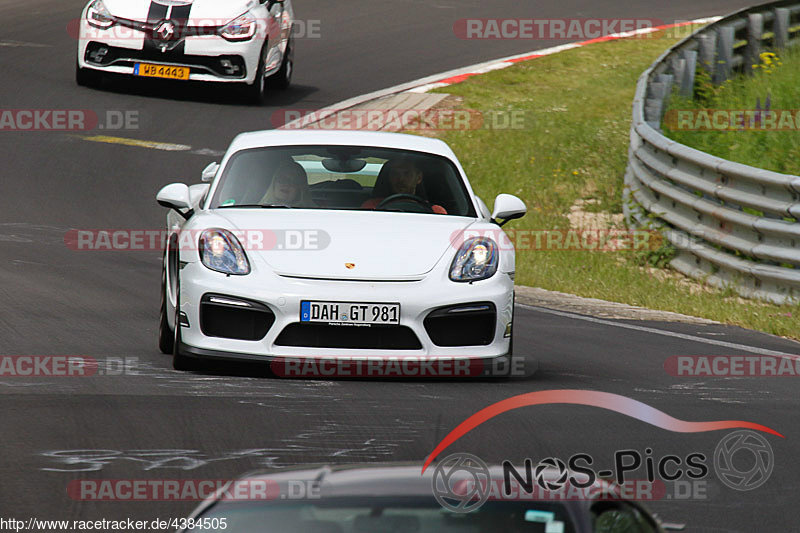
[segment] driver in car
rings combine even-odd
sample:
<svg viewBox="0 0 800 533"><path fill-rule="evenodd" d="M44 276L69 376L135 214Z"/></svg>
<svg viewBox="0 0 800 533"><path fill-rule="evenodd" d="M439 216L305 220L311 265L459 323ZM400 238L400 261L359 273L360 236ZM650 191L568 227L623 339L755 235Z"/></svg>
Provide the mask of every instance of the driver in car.
<svg viewBox="0 0 800 533"><path fill-rule="evenodd" d="M315 207L312 199L305 170L301 165L289 158L280 163L274 173L270 185L260 203L264 205L284 205L288 207Z"/></svg>
<svg viewBox="0 0 800 533"><path fill-rule="evenodd" d="M417 187L422 181L423 174L412 161L406 158L402 158L389 161L385 163L386 175L389 181L390 187L390 192L388 196L372 198L364 202L361 207L364 209L376 209L385 199L390 198L395 195L404 194L414 196L419 198L416 193ZM441 214L447 214L447 212L442 206L436 205L431 206L434 213Z"/></svg>

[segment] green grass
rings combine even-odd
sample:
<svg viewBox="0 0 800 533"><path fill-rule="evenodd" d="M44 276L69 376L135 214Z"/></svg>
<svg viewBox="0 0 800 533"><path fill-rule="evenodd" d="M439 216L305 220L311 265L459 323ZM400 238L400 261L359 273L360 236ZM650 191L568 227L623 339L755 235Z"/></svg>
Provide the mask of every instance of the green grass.
<svg viewBox="0 0 800 533"><path fill-rule="evenodd" d="M755 110L758 102L764 110L766 98L771 97L771 110L795 110L800 109L800 50L794 49L781 52L777 57L764 57L760 66L755 69L748 67L756 75L736 77L719 87L712 87L707 75L699 74L696 85L698 95L692 100L673 97L669 109L678 110L705 109L738 110ZM787 174L800 174L800 125L794 120L795 129L784 131L688 131L675 128L664 130L667 136L681 143L726 159ZM796 111L791 116L800 119Z"/></svg>
<svg viewBox="0 0 800 533"><path fill-rule="evenodd" d="M675 40L660 34L652 38L638 38L592 45L537 59L472 78L463 83L438 90L464 99L460 107L490 112L517 110L525 113L525 129L449 131L437 135L451 145L461 161L478 195L491 207L495 195L503 191L520 196L530 208L527 217L511 223L506 228L541 230L569 228L569 208L579 199L592 199L592 210L621 213L623 178L627 160L631 106L637 77ZM797 323L800 306L778 306L743 300L728 292L711 289L659 268L669 259L669 248L648 255L632 252L550 251L519 250L517 256L517 283L526 285L697 316L800 339Z"/></svg>

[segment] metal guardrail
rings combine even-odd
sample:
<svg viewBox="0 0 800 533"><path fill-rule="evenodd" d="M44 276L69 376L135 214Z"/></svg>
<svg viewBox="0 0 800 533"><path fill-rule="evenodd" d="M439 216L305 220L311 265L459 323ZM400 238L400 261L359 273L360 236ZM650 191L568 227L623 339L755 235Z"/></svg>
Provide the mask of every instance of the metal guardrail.
<svg viewBox="0 0 800 533"><path fill-rule="evenodd" d="M760 54L767 50L777 50L800 43L800 3L776 2L742 10L701 29L664 53L639 79L634 99L628 165L625 177L624 213L630 227L660 228L678 252L670 265L682 273L720 288L732 288L742 296L782 303L800 303L800 177L768 171L721 159L668 139L660 131L667 100L675 89L685 96L692 96L697 68L706 69L714 83L721 83L737 73L752 72L751 65L760 63Z"/></svg>

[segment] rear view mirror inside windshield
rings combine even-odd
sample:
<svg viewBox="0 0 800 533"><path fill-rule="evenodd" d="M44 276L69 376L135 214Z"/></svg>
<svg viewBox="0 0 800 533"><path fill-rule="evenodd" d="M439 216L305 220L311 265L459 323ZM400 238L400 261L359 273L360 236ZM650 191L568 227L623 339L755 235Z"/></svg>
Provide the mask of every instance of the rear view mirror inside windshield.
<svg viewBox="0 0 800 533"><path fill-rule="evenodd" d="M330 172L339 173L352 173L361 171L365 167L367 163L365 160L357 159L344 159L328 158L322 160L323 167Z"/></svg>

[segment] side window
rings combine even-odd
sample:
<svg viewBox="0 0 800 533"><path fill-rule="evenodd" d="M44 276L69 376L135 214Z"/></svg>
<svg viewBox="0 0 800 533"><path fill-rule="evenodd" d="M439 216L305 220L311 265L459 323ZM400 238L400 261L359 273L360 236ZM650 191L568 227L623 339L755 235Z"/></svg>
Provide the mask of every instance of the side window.
<svg viewBox="0 0 800 533"><path fill-rule="evenodd" d="M594 531L597 533L657 533L656 529L653 525L650 519L634 506L620 502L603 502L605 503L595 505L592 510L594 525Z"/></svg>

